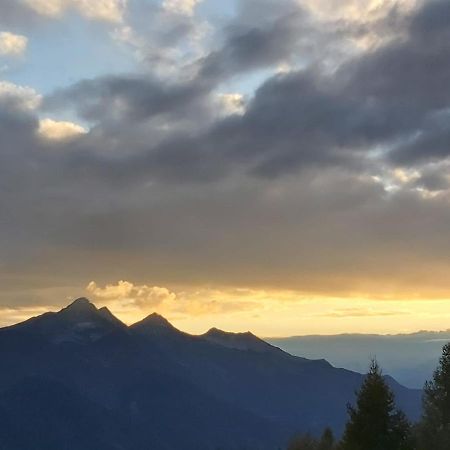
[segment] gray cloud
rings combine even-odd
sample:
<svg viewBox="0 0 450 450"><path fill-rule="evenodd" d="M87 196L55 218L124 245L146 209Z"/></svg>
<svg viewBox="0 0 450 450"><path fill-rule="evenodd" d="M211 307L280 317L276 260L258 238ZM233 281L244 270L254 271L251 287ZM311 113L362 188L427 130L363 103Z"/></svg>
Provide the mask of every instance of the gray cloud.
<svg viewBox="0 0 450 450"><path fill-rule="evenodd" d="M269 67L273 65L288 61L296 50L295 45L299 37L299 27L304 22L302 13L297 9L293 11L275 19L264 27L244 25L238 25L227 30L225 41L220 49L211 53L200 62L200 76L206 80L213 80L213 82L235 76L242 72Z"/></svg>
<svg viewBox="0 0 450 450"><path fill-rule="evenodd" d="M449 99L445 88L449 70L447 54L450 47L445 38L446 28L426 33L426 26L441 3L428 4L405 24L406 39L397 40L344 62L337 72L325 73L318 66L285 75L277 75L267 81L257 90L244 115L231 117L211 123L207 118L213 116L210 106L213 85L205 84L210 75L216 81L247 69L274 63L286 53L281 46L291 50L293 43L284 33L295 36L296 27L289 27L289 21L297 22L295 14L278 18L268 24L266 29L249 29L244 33L234 31L219 52L214 52L203 61L199 77L189 82L173 84L156 80L118 77L82 82L61 94L62 102L72 101L85 119L109 123L124 122L133 127L133 123L159 116L172 131L169 140L157 139L158 145L138 145L139 151L134 160L117 162L125 172L136 166L137 172L158 173L164 177L180 177L180 167L187 178L207 179L233 169L237 165L251 172L269 176L295 171L298 167L325 164L362 168L369 153L382 146L392 150L390 158L397 163L426 157L441 157L446 155L446 136L436 124L436 114L447 106ZM188 122L182 130L173 125L187 117L192 118L202 128ZM437 52L428 50L436 38L441 43ZM105 161L104 168L112 167L115 162ZM133 142L124 141L122 147L131 147ZM58 94L47 103L54 104Z"/></svg>
<svg viewBox="0 0 450 450"><path fill-rule="evenodd" d="M0 103L0 267L9 280L3 281L13 290L29 275L59 286L84 286L94 278L99 284L119 279L147 282L190 284L201 283L285 287L317 292L374 292L378 290L438 292L447 288L449 228L447 161L449 139L446 124L448 106L449 50L448 29L440 18L446 14L446 3L433 1L403 20L403 37L366 52L349 55L332 69L313 58L299 70L269 76L248 101L243 114L225 115L217 104L218 87L231 78L259 68L270 68L298 54L302 22L312 26L311 18L305 19L301 11L252 24L258 18L243 13L227 29L223 42L207 56L199 60L198 76L181 81L166 80L146 74L109 76L80 82L46 97L43 110L24 109L11 97ZM69 109L93 125L90 132L69 142L47 142L37 135L40 114L57 113ZM400 165L406 170L421 172L415 179L391 188L392 171ZM329 55L327 39L323 53Z"/></svg>
<svg viewBox="0 0 450 450"><path fill-rule="evenodd" d="M35 14L25 4L20 1L16 0L2 0L0 7L0 24L4 26L16 26L31 25L35 23L38 19Z"/></svg>
<svg viewBox="0 0 450 450"><path fill-rule="evenodd" d="M167 114L182 116L188 114L188 108L195 106L195 102L205 95L205 90L196 84L171 85L154 79L129 76L111 76L98 79L82 81L67 89L55 93L47 98L45 107L50 110L64 108L69 103L74 104L79 115L88 121L99 122L107 122L109 118L114 121L121 120L132 122L147 119L153 116Z"/></svg>

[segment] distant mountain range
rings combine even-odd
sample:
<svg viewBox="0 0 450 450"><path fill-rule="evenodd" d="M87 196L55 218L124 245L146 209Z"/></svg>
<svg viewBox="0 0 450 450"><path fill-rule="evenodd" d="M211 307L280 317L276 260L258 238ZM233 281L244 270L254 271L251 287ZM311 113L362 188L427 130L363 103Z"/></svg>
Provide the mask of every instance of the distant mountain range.
<svg viewBox="0 0 450 450"><path fill-rule="evenodd" d="M441 354L443 345L450 341L450 330L440 332L422 331L410 334L384 335L347 334L328 336L302 336L283 338L268 338L267 341L289 353L309 358L325 358L336 367L343 367L360 372L365 370L371 357L376 357L382 368L402 384L411 388L422 388L426 380L430 380Z"/></svg>
<svg viewBox="0 0 450 450"><path fill-rule="evenodd" d="M0 450L238 450L242 449L267 450L282 448L291 436L300 432L318 433L326 426L331 426L338 434L342 431L346 418L346 404L351 401L363 378L359 373L333 367L324 360L314 360L293 356L249 333L234 334L214 329L199 337L180 332L161 316L153 314L128 328L105 308L98 309L86 299L79 299L59 312L44 314L13 326L0 329ZM400 405L411 419L419 416L421 391L404 388L392 378L387 377Z"/></svg>

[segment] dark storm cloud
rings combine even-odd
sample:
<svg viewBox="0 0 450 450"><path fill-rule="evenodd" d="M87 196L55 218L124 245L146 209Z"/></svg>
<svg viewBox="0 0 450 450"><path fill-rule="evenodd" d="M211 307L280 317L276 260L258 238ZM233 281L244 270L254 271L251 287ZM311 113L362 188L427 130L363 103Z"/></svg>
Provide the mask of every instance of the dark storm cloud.
<svg viewBox="0 0 450 450"><path fill-rule="evenodd" d="M446 151L444 142L446 138L442 132L442 112L448 109L450 102L450 93L448 89L448 80L450 76L450 29L447 20L450 16L450 6L448 2L434 0L426 3L411 20L406 30L406 38L368 54L343 68L343 74L348 77L348 83L358 95L380 105L382 114L387 122L391 124L393 138L406 138L398 144L398 150L391 153L392 160L406 164L430 158L448 156L448 145Z"/></svg>
<svg viewBox="0 0 450 450"><path fill-rule="evenodd" d="M298 17L303 11L280 16L265 24L266 28L232 29L220 50L205 58L198 77L189 82L176 85L156 80L114 77L82 82L47 101L48 105L74 103L78 111L85 119L106 123L112 115L115 127L120 120L124 129L132 123L163 115L172 123L193 116L194 106L203 108L204 116L198 116L197 121L206 127L200 132L174 132L167 142L140 144L138 154L128 161L117 160L118 167L113 169L114 161L105 161L104 167L120 172L146 173L171 178L184 174L183 179L210 179L229 171L238 165L263 176L272 176L310 165L335 165L360 168L367 152L383 146L392 150L389 158L402 164L428 158L446 156L448 150L446 133L436 121L437 113L449 106L450 96L447 86L450 75L450 47L447 28L438 19L450 9L441 2L430 2L405 24L405 37L346 61L336 72L324 73L319 66L286 75L276 75L260 87L243 115L230 117L211 124L206 118L214 84L209 85L205 80L213 79L217 82L240 72L276 63L288 54L298 33ZM125 140L122 147L131 147L136 144Z"/></svg>
<svg viewBox="0 0 450 450"><path fill-rule="evenodd" d="M243 14L227 29L222 43L198 63L198 76L178 83L150 76L110 76L79 82L46 98L43 114L71 108L93 125L89 133L71 141L50 142L38 136L38 114L8 100L0 106L0 245L0 263L4 273L15 273L20 267L50 280L55 272L68 283L153 277L164 282L201 282L278 286L321 291L364 289L366 285L407 285L412 282L443 286L449 264L448 192L446 159L448 155L447 111L449 107L450 43L444 17L448 13L447 2L432 1L402 22L401 37L377 48L352 55L332 69L315 61L302 70L270 76L256 91L242 114L225 114L218 105L217 86L239 74L273 66L294 56L299 46L304 18L302 10L259 21L258 14ZM421 174L390 192L384 183L398 165ZM435 269L431 282L427 263ZM422 189L439 195L423 196ZM310 36L321 36L320 29Z"/></svg>
<svg viewBox="0 0 450 450"><path fill-rule="evenodd" d="M233 158L251 159L255 164L254 169L261 174L271 175L294 171L298 168L311 165L353 165L351 160L358 161L357 155L351 155L351 151L364 146L370 137L365 128L364 119L377 118L377 110L344 92L338 92L327 86L327 82L317 73L312 71L286 75L279 75L266 82L257 92L246 113L231 124L223 123L212 134L212 140L219 136L223 142L230 141L225 152Z"/></svg>
<svg viewBox="0 0 450 450"><path fill-rule="evenodd" d="M430 109L444 108L448 105L449 95L444 89L448 75L449 67L448 58L450 47L446 38L448 34L447 30L436 31L429 34L417 33L413 26L407 30L408 34L405 41L398 41L367 54L342 69L342 76L346 76L357 94L366 96L383 102L388 107L398 104L406 109L416 107L422 113ZM415 111L411 110L408 114L413 115Z"/></svg>
<svg viewBox="0 0 450 450"><path fill-rule="evenodd" d="M450 3L439 1L427 2L409 21L404 21L404 36L374 50L366 52L343 63L337 71L330 74L311 71L304 71L293 75L276 77L264 84L257 92L237 131L253 137L245 148L256 153L259 157L267 153L267 159L261 161L263 172L290 170L294 167L318 161L338 163L351 151L360 150L369 151L381 146L391 150L391 160L414 164L422 159L441 158L448 156L449 151L446 115L441 113L449 108L450 98L448 83L450 76L450 28L446 20L450 15ZM228 130L228 135L233 135L233 130Z"/></svg>
<svg viewBox="0 0 450 450"><path fill-rule="evenodd" d="M422 130L418 130L418 135L411 139L410 141L400 145L392 155L392 159L397 163L407 165L412 162L431 161L437 161L444 159L450 155L450 131L448 125L442 126L435 124L430 128L426 128Z"/></svg>
<svg viewBox="0 0 450 450"><path fill-rule="evenodd" d="M102 176L127 177L137 180L142 177L155 175L159 178L201 180L210 179L231 171L237 166L261 175L271 176L294 171L303 166L337 165L351 167L359 167L362 161L357 151L372 143L380 143L379 129L392 129L392 124L382 117L383 110L343 90L339 91L332 84L330 89L319 73L311 71L277 76L265 83L256 93L243 116L235 115L218 121L201 133L179 133L154 146L150 140L145 145L136 143L136 135L117 134L124 148L138 145L141 150L125 160L114 155L110 158L106 155L103 162L92 155L96 142L88 137L80 141L80 146L91 145L90 151L71 153L70 167L84 166L83 171L92 170ZM120 127L135 127L135 122L163 114L170 115L172 120L179 119L193 103L207 102L210 94L193 84L174 88L132 79L105 79L92 82L85 82L64 93L63 99L74 98L79 112L86 118L107 124L110 112L114 113L114 106L119 102L118 115L114 123L121 122ZM49 99L48 104L55 104L55 100ZM97 144L104 144L101 139Z"/></svg>
<svg viewBox="0 0 450 450"><path fill-rule="evenodd" d="M299 25L303 16L297 9L291 13L276 19L265 27L238 25L228 30L225 42L221 49L213 52L201 61L200 77L209 80L216 82L225 78L236 76L240 73L257 69L265 68L288 60L295 50L295 45L298 39Z"/></svg>
<svg viewBox="0 0 450 450"><path fill-rule="evenodd" d="M211 51L208 55L196 62L198 73L198 78L205 83L218 84L246 73L259 70L272 70L279 65L300 64L306 66L315 63L323 63L327 61L336 61L340 58L339 49L342 45L343 37L347 38L351 35L364 32L344 23L336 22L330 22L323 26L319 26L312 15L295 0L283 0L279 1L269 0L242 0L239 4L238 12L232 23L224 28L219 46Z"/></svg>
<svg viewBox="0 0 450 450"><path fill-rule="evenodd" d="M428 170L422 173L420 177L415 183L417 187L423 188L431 192L444 191L450 189L450 172L448 168L437 168L433 170Z"/></svg>
<svg viewBox="0 0 450 450"><path fill-rule="evenodd" d="M450 35L449 25L450 15L450 7L449 3L441 0L432 0L424 3L424 6L420 12L413 19L411 23L411 30L413 34L419 38L424 38L429 39L431 35L434 39L436 44L445 44L441 41L442 35L449 37Z"/></svg>
<svg viewBox="0 0 450 450"><path fill-rule="evenodd" d="M38 125L38 121L35 115L23 108L23 101L9 96L3 96L0 100L0 183L1 190L0 201L0 209L5 212L6 203L14 201L16 189L21 190L27 185L27 179L21 177L22 171L33 170L34 162L34 157L33 152L38 152L39 148L35 135ZM3 216L4 221L7 216Z"/></svg>
<svg viewBox="0 0 450 450"><path fill-rule="evenodd" d="M210 180L231 172L238 167L264 175L272 176L304 166L337 165L352 167L359 166L361 159L350 151L364 146L371 137L367 131L368 125L360 123L362 117L369 121L372 116L376 120L378 111L342 94L327 91L320 88L319 74L302 72L297 74L275 77L259 89L244 115L235 115L218 121L201 133L172 133L171 137L155 145L151 140L140 143L136 133L112 132L120 141L123 148L137 147L140 151L136 151L128 157L96 151L96 146L103 146L107 140L97 140L89 136L80 140L77 146L85 151L71 152L67 166L103 177L117 179L123 178L138 181L146 177L172 181L176 179L196 181ZM174 121L191 112L193 103L201 104L209 100L209 93L192 84L171 89L167 86L154 84L139 80L117 78L85 82L64 93L63 99L76 99L76 107L85 119L100 121L100 127L108 125L110 112L114 115L115 106L119 102L118 115L113 121L120 129L130 127L136 130L136 121L148 120L155 116L164 115ZM55 98L48 101L48 105L55 104Z"/></svg>
<svg viewBox="0 0 450 450"><path fill-rule="evenodd" d="M98 79L82 81L68 89L57 92L47 98L45 108L50 109L66 108L68 104L73 104L80 116L87 120L97 122L108 120L114 113L119 120L133 121L147 119L153 116L165 114L185 115L189 113L188 108L205 96L205 89L195 83L179 85L170 85L161 81L134 77L111 76Z"/></svg>

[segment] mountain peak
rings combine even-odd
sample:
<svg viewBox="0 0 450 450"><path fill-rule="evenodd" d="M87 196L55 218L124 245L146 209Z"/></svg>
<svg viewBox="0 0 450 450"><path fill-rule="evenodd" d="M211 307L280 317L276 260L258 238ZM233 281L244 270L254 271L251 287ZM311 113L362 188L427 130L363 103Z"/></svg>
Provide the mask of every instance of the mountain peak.
<svg viewBox="0 0 450 450"><path fill-rule="evenodd" d="M84 297L79 297L73 301L71 305L79 305L84 304L84 305L88 304L92 304L88 298Z"/></svg>
<svg viewBox="0 0 450 450"><path fill-rule="evenodd" d="M95 311L97 310L96 306L92 303L91 304L90 300L84 297L80 297L75 300L67 306L60 311Z"/></svg>
<svg viewBox="0 0 450 450"><path fill-rule="evenodd" d="M146 317L142 320L132 325L130 328L140 333L152 335L157 335L175 333L181 333L165 318L157 313L152 313Z"/></svg>
<svg viewBox="0 0 450 450"><path fill-rule="evenodd" d="M145 323L154 325L172 327L170 323L166 318L159 314L155 312L143 319Z"/></svg>

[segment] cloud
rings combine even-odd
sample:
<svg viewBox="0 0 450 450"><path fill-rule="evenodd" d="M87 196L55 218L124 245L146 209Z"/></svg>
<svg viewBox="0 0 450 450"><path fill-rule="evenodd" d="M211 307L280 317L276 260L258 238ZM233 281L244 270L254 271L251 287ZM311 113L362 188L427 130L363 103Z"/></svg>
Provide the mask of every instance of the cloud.
<svg viewBox="0 0 450 450"><path fill-rule="evenodd" d="M155 302L153 286L210 284L293 289L303 293L375 296L448 297L449 190L448 185L448 118L449 40L445 20L448 3L435 1L403 14L397 37L372 48L335 56L330 49L342 47L355 28L331 26L333 34L322 34L322 21L290 2L273 16L274 2L247 2L229 21L208 54L196 59L186 78L159 77L148 69L134 74L112 74L75 83L42 98L33 89L2 82L0 90L0 182L0 207L2 211L0 268L9 276L5 282L19 285L29 275L56 284L84 286L93 278L102 286L110 280L146 280L150 272L155 283L132 282L130 299L142 289L144 301ZM38 135L42 117L54 117L53 129L74 129L56 118L77 117L90 128L80 139L50 141ZM177 46L187 30L161 37L161 42ZM245 99L244 109L239 87L257 86ZM288 59L290 69L278 74L278 66ZM113 289L97 286L100 296ZM220 309L221 299L210 307ZM166 288L180 299L180 292Z"/></svg>
<svg viewBox="0 0 450 450"><path fill-rule="evenodd" d="M407 315L411 313L404 311L375 310L374 309L362 308L342 308L340 309L336 309L330 312L324 313L319 315L320 317L341 318L354 318L361 317L359 318L370 317L383 317L398 316Z"/></svg>
<svg viewBox="0 0 450 450"><path fill-rule="evenodd" d="M125 281L120 281L115 285L107 284L104 288L98 287L96 283L93 281L87 285L87 291L99 299L110 302L119 302L128 306L130 305L144 309L149 309L167 302L172 302L176 300L176 294L163 287L143 285L138 285Z"/></svg>
<svg viewBox="0 0 450 450"><path fill-rule="evenodd" d="M131 51L139 65L147 72L162 79L183 80L191 78L193 70L189 66L204 55L213 40L213 31L207 19L196 12L195 7L200 1L190 2L175 1L163 2L150 2L143 0L135 0L129 4L127 16L122 26L116 28L112 34L113 39L129 52Z"/></svg>
<svg viewBox="0 0 450 450"><path fill-rule="evenodd" d="M419 189L423 189L429 192L443 192L447 191L450 187L450 171L449 162L445 162L436 165L426 166L419 175L418 177L413 180L414 183Z"/></svg>
<svg viewBox="0 0 450 450"><path fill-rule="evenodd" d="M297 0L301 5L311 11L321 19L325 21L338 20L352 23L367 24L376 23L387 18L389 15L398 14L404 15L412 12L425 2L421 0L348 0L344 2L337 0Z"/></svg>
<svg viewBox="0 0 450 450"><path fill-rule="evenodd" d="M195 7L203 0L163 0L163 8L167 11L172 13L193 16Z"/></svg>
<svg viewBox="0 0 450 450"><path fill-rule="evenodd" d="M404 19L415 12L424 2L420 0L348 0L344 2L337 0L298 0L299 3L325 25L334 23L340 24L342 30L346 30L350 42L356 45L356 49L363 51L370 50L396 39L404 37Z"/></svg>
<svg viewBox="0 0 450 450"><path fill-rule="evenodd" d="M49 106L72 102L84 119L101 123L111 133L110 125L120 122L134 125L148 121L157 122L159 136L126 165L121 164L136 180L145 175L206 179L222 176L236 167L264 177L272 177L294 172L302 168L325 166L344 167L348 170L368 170L373 161L372 156L381 147L385 148L385 164L402 165L406 157L429 147L422 141L427 135L438 136L437 114L448 102L444 93L448 58L440 57L448 52L445 27L427 26L434 13L438 18L445 12L435 12L433 8L446 8L434 1L431 10L427 4L404 22L405 39L397 40L342 62L332 73L316 63L305 69L280 73L268 78L257 90L241 116L217 120L212 110L212 94L217 84L233 75L278 63L290 54L297 44L299 25L305 17L300 9L291 14L284 13L254 28L244 26L239 17L239 25L232 28L223 46L200 61L198 76L191 80L180 82L134 77L110 77L82 82L48 99ZM428 50L435 40L441 47L438 60ZM436 143L434 151L445 153L445 133L440 144ZM425 91L421 87L425 83L431 87ZM432 65L437 71L424 70ZM417 68L405 72L404 67ZM416 141L420 150L413 150ZM164 137L163 129L171 131ZM148 133L156 129L149 126ZM125 141L123 147L131 147Z"/></svg>
<svg viewBox="0 0 450 450"><path fill-rule="evenodd" d="M30 9L43 16L54 18L60 17L68 10L73 9L77 11L85 17L89 19L100 20L112 22L121 22L127 4L127 0L97 0L94 2L87 0L20 0Z"/></svg>
<svg viewBox="0 0 450 450"><path fill-rule="evenodd" d="M24 54L27 48L28 40L25 36L15 34L8 32L0 32L0 56L19 56Z"/></svg>
<svg viewBox="0 0 450 450"><path fill-rule="evenodd" d="M78 83L69 88L58 91L46 99L46 105L48 109L60 109L65 105L69 106L73 105L80 116L89 121L104 122L111 120L140 121L148 119L153 116L168 114L181 115L190 107L195 106L196 101L205 94L204 88L193 84L176 84L166 83L156 79L133 76L108 76L92 80L85 80Z"/></svg>
<svg viewBox="0 0 450 450"><path fill-rule="evenodd" d="M24 3L36 12L43 15L48 16L55 17L60 15L63 11L69 4L69 1L61 0L39 0L35 2L30 0L25 0Z"/></svg>
<svg viewBox="0 0 450 450"><path fill-rule="evenodd" d="M57 121L50 119L42 119L39 123L38 134L43 138L52 141L68 141L87 133L87 130L81 126L72 122L62 121Z"/></svg>
<svg viewBox="0 0 450 450"><path fill-rule="evenodd" d="M243 2L237 18L234 22L223 30L223 42L219 47L211 50L209 54L197 62L199 77L207 83L218 83L244 73L263 69L290 61L296 54L300 54L303 48L315 40L322 40L322 34L312 27L307 14L295 3L288 1L281 4L269 0L260 3L252 1ZM249 17L253 18L250 22Z"/></svg>
<svg viewBox="0 0 450 450"><path fill-rule="evenodd" d="M176 292L168 288L143 284L136 284L123 280L113 284L107 284L102 288L92 281L87 285L86 290L96 301L110 306L113 310L117 310L119 314L136 317L136 307L147 312L156 310L163 314L174 315L181 317L213 315L219 315L225 313L234 313L252 310L261 306L261 300L267 300L267 293L260 291L204 288L196 289L178 289Z"/></svg>
<svg viewBox="0 0 450 450"><path fill-rule="evenodd" d="M225 94L218 94L218 100L220 105L223 109L225 115L230 115L237 114L241 115L245 113L245 99L243 95L238 93L227 93Z"/></svg>
<svg viewBox="0 0 450 450"><path fill-rule="evenodd" d="M31 111L37 109L40 105L43 97L34 89L30 87L17 85L13 83L5 81L0 81L0 102L7 102L16 108Z"/></svg>

